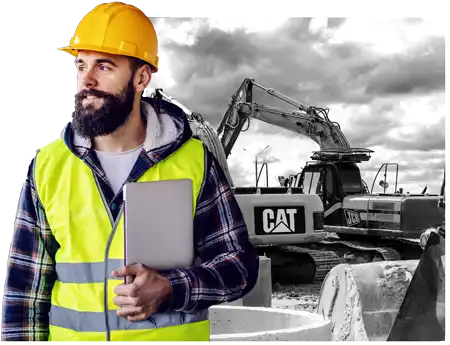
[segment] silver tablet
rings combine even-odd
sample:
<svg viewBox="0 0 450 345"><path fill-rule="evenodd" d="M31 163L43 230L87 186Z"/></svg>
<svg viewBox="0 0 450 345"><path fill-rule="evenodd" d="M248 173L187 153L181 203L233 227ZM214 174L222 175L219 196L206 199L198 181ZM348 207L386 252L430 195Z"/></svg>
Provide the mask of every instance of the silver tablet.
<svg viewBox="0 0 450 345"><path fill-rule="evenodd" d="M193 266L194 258L193 211L193 194L192 179L180 179L151 182L129 183L124 186L124 218L125 252L125 265L140 263L157 270L177 268L185 268Z"/></svg>

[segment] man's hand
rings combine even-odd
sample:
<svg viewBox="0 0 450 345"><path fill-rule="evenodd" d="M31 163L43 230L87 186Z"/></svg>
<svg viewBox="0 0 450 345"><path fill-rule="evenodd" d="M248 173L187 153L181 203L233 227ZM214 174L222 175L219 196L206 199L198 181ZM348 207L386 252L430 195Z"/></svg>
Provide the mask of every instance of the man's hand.
<svg viewBox="0 0 450 345"><path fill-rule="evenodd" d="M129 321L140 321L148 318L157 311L160 305L171 293L171 286L167 278L158 274L158 272L141 264L134 264L136 265L126 266L112 272L113 277L134 277L134 282L127 284L122 284L115 287L114 291L117 295L114 299L114 303L121 308L116 312L118 316L127 317Z"/></svg>

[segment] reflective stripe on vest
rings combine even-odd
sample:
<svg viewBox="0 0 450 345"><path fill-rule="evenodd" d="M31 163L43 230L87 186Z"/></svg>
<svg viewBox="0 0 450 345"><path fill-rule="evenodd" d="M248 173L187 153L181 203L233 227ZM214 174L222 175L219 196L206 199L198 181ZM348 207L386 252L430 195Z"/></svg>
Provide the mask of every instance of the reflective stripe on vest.
<svg viewBox="0 0 450 345"><path fill-rule="evenodd" d="M52 291L50 317L50 333L49 340L137 340L141 341L158 340L209 340L209 324L207 310L195 313L174 312L153 314L147 321L131 322L116 315L118 307L113 303L115 286L123 283L123 279L111 278L111 271L124 265L123 217L121 211L116 221L113 220L98 184L97 178L88 166L68 149L61 138L60 139L40 150L36 158L34 170L37 191L53 235L60 246L55 256L57 278ZM146 171L136 182L190 178L193 182L193 209L195 214L197 199L203 184L205 166L203 144L198 140L192 138L175 152Z"/></svg>
<svg viewBox="0 0 450 345"><path fill-rule="evenodd" d="M109 315L110 331L130 329L149 329L160 328L189 323L202 321L207 318L207 310L200 313L181 313L177 312L161 313L155 313L147 320L139 322L130 322L125 318L117 316L116 311L108 311ZM78 312L74 310L52 305L50 316L50 322L52 325L71 329L80 332L106 332L105 321L105 316L103 312Z"/></svg>

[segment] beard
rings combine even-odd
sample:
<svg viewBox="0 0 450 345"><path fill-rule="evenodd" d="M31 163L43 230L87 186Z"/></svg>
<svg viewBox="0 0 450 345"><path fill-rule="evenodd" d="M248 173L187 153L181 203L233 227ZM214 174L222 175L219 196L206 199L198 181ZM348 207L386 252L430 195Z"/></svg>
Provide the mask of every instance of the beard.
<svg viewBox="0 0 450 345"><path fill-rule="evenodd" d="M127 85L120 91L116 94L112 94L94 89L86 89L81 91L75 95L75 109L72 115L72 127L75 132L82 137L92 139L96 137L108 135L114 132L120 127L126 123L132 111L135 93L134 87L131 78ZM97 110L92 103L83 107L83 100L88 96L94 96L102 99L103 103Z"/></svg>

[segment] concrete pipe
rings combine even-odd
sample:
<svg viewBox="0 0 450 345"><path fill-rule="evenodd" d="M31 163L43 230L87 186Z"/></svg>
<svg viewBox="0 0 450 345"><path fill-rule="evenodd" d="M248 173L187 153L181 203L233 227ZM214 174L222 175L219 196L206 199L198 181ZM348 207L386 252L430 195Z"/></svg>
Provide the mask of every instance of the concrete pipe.
<svg viewBox="0 0 450 345"><path fill-rule="evenodd" d="M223 305L211 307L209 312L211 324L211 341L305 341L309 340L316 341L331 341L331 322L316 314L302 311L285 309L250 307Z"/></svg>

